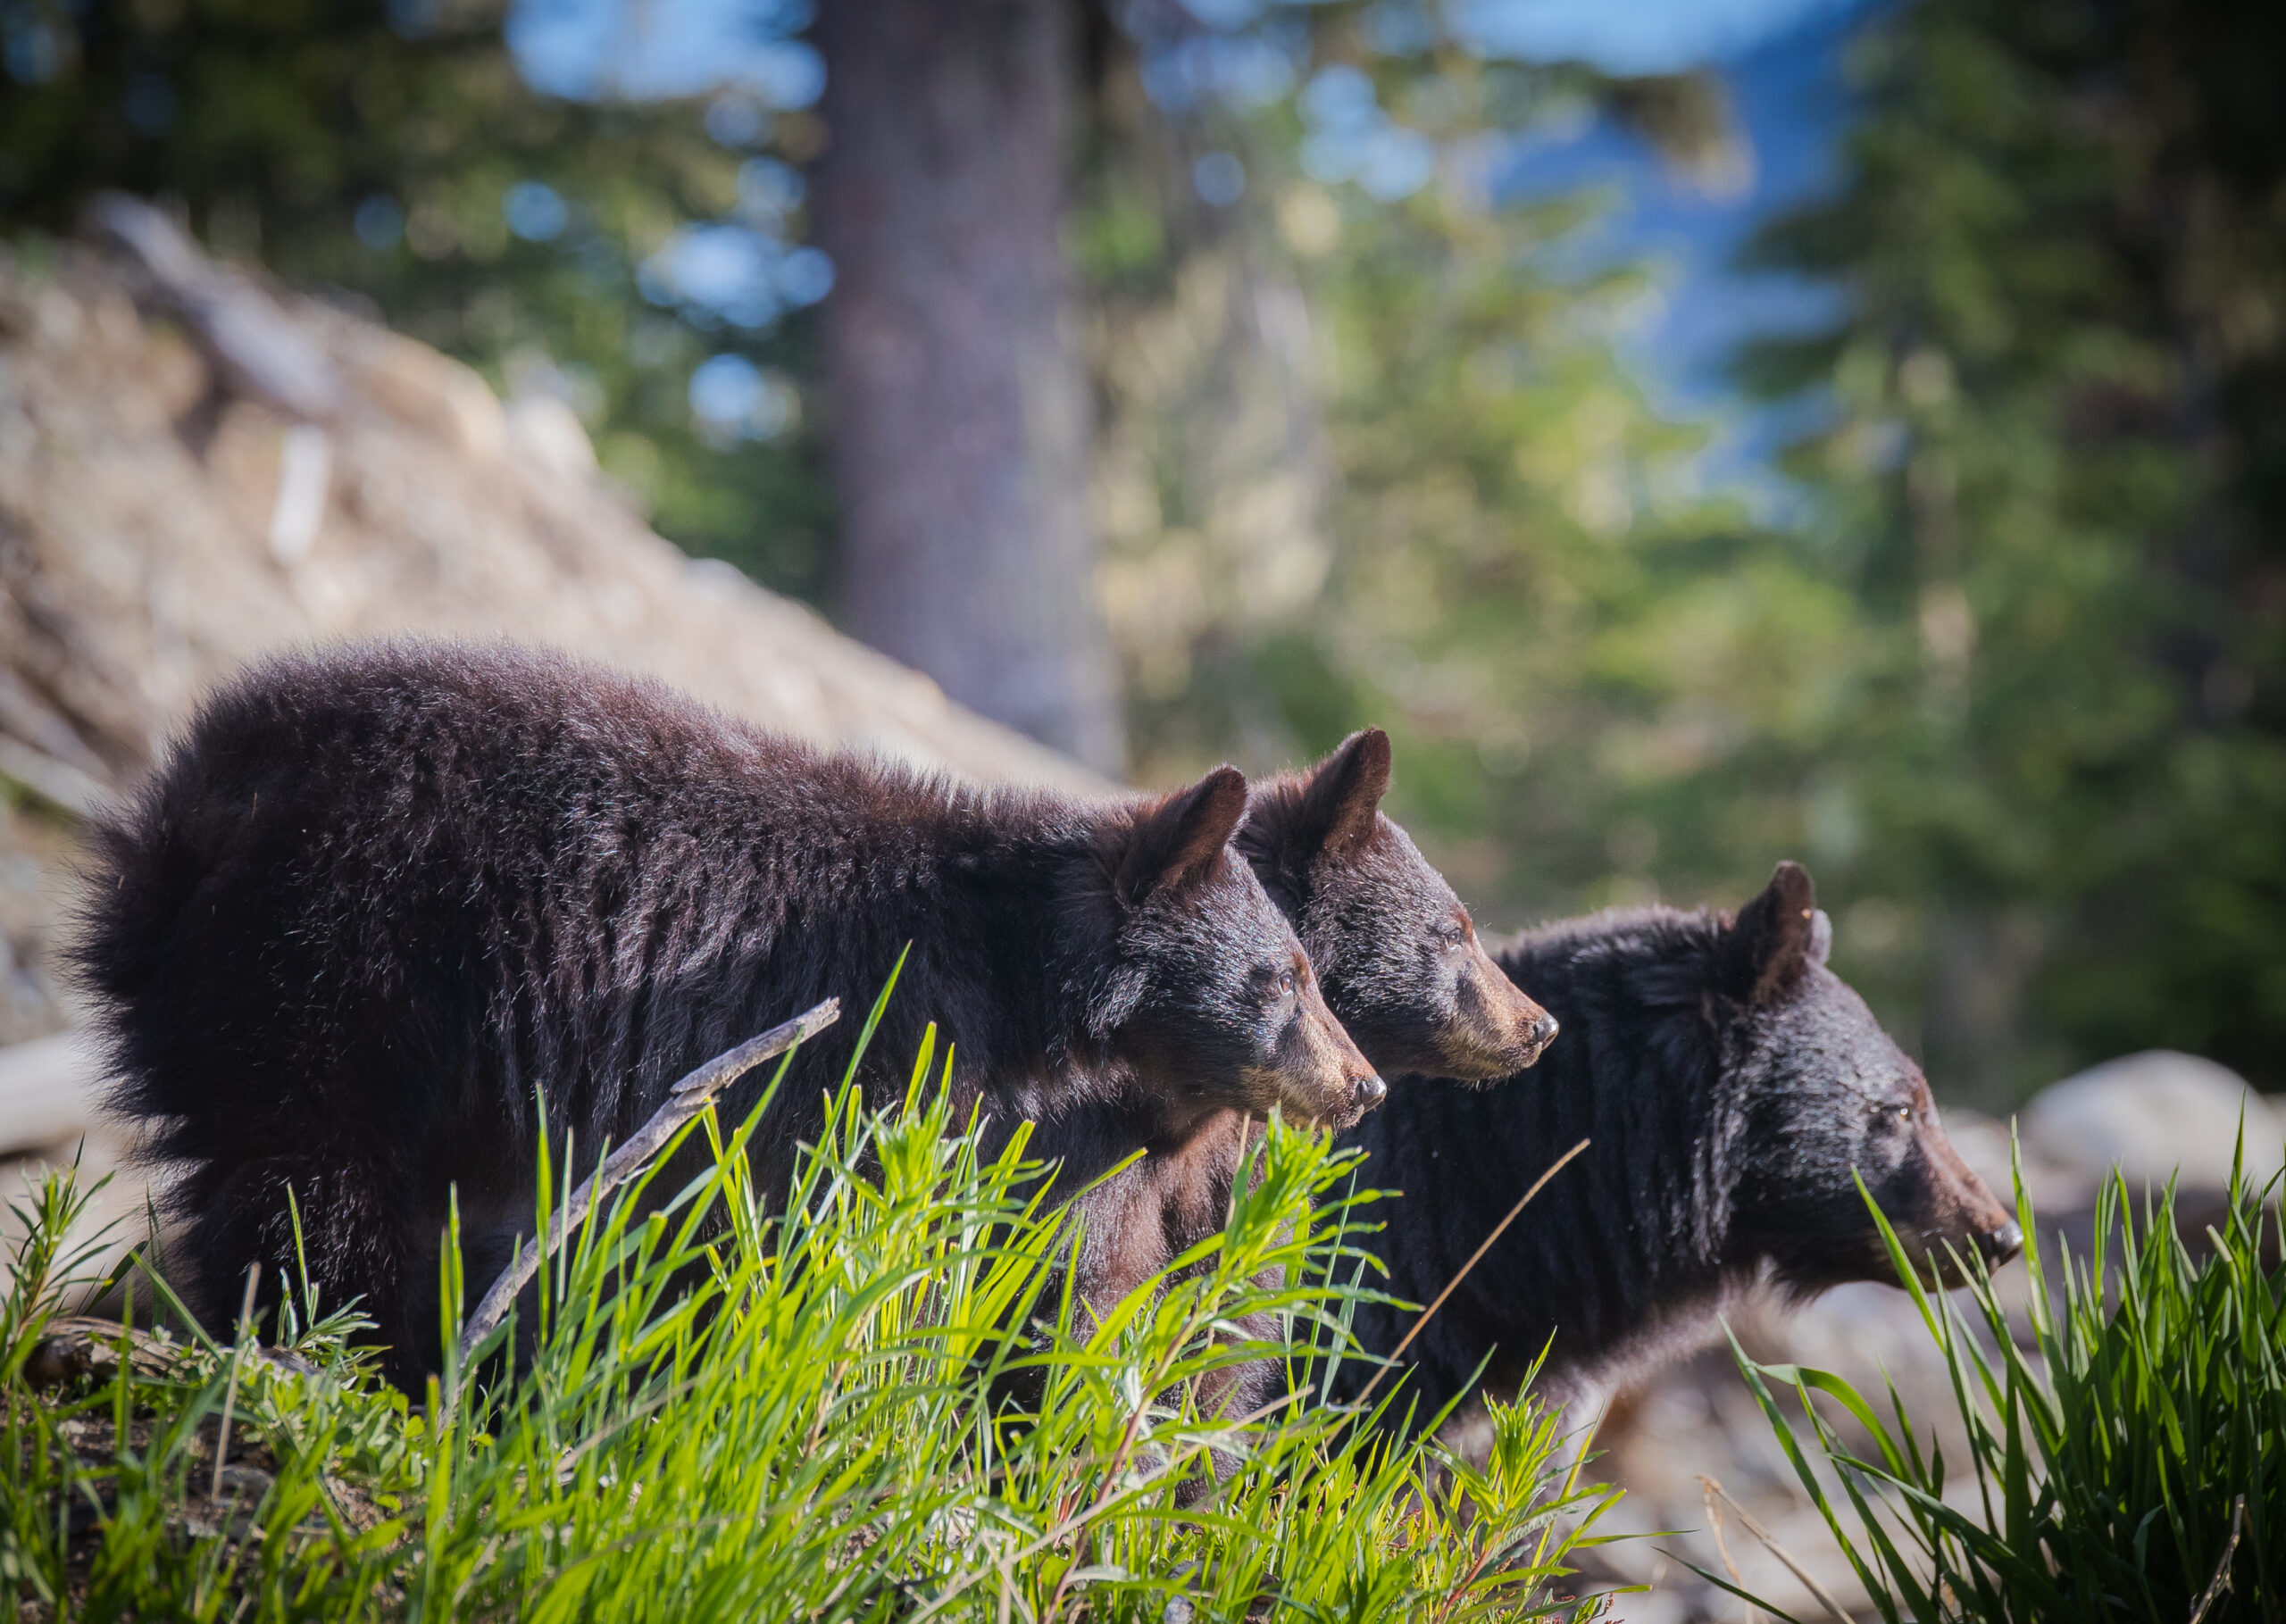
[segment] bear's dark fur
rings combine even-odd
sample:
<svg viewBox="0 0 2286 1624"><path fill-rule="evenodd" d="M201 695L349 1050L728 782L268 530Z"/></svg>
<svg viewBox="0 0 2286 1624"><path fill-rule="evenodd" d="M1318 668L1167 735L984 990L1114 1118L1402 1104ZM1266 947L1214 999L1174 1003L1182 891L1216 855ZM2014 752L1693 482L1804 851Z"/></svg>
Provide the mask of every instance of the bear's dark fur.
<svg viewBox="0 0 2286 1624"><path fill-rule="evenodd" d="M1531 1065L1556 1033L1556 1023L1489 958L1480 943L1472 918L1448 884L1422 857L1405 831L1378 810L1389 782L1391 757L1387 734L1372 728L1356 734L1314 768L1255 784L1237 842L1271 896L1293 925L1319 978L1328 1004L1369 1060L1386 1076L1409 1071L1461 1079L1494 1079Z"/></svg>
<svg viewBox="0 0 2286 1624"><path fill-rule="evenodd" d="M1139 1147L1153 1152L1145 1180L1171 1210L1204 1201L1194 1141L1233 1135L1241 1111L1352 1121L1382 1087L1318 996L1297 940L1227 840L1243 814L1245 780L1225 767L1174 796L1089 804L1048 793L977 790L897 766L823 754L643 684L540 654L410 645L272 662L213 699L132 811L104 832L78 962L103 1011L119 1072L116 1109L147 1126L152 1156L182 1169L173 1198L197 1305L224 1314L251 1261L268 1296L293 1262L287 1188L300 1204L312 1275L329 1303L362 1296L399 1382L413 1385L438 1358L437 1248L450 1187L457 1187L472 1290L480 1291L531 1220L538 1092L584 1154L640 1127L688 1069L830 995L852 1014L802 1051L757 1141L762 1188L776 1192L852 1051L863 1012L909 942L912 950L871 1054L869 1089L901 1088L924 1022L935 1020L958 1056L955 1083L1003 1133L1025 1119L1072 1189ZM1082 1262L1081 1290L1117 1293L1156 1255L1134 1234ZM758 1097L768 1067L725 1096L734 1120Z"/></svg>
<svg viewBox="0 0 2286 1624"><path fill-rule="evenodd" d="M1801 1296L1848 1281L1896 1278L1851 1177L1856 1170L1907 1245L1934 1266L1948 1245L2004 1262L2020 1241L2013 1218L1950 1147L1921 1073L1824 962L1830 930L1804 870L1788 862L1737 918L1655 907L1571 920L1523 934L1497 955L1561 1020L1564 1035L1533 1073L1489 1091L1415 1078L1394 1082L1389 1104L1343 1137L1370 1153L1362 1181L1404 1194L1367 1212L1387 1228L1364 1241L1389 1267L1386 1290L1419 1304L1431 1302L1541 1172L1581 1138L1590 1147L1552 1179L1423 1328L1404 1361L1424 1418L1457 1394L1489 1353L1483 1389L1508 1399L1544 1345L1549 1354L1534 1392L1561 1403L1706 1335L1727 1293L1761 1281ZM1389 1355L1416 1320L1414 1312L1376 1305L1360 1312L1356 1329L1368 1352ZM1354 1361L1337 1372L1336 1390L1355 1395L1370 1373Z"/></svg>

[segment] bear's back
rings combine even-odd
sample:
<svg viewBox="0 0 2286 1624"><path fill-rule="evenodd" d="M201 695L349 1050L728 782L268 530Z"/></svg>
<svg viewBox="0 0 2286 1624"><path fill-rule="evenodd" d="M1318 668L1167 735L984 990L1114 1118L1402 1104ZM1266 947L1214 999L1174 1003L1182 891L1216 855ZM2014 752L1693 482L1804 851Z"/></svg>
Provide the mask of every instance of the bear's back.
<svg viewBox="0 0 2286 1624"><path fill-rule="evenodd" d="M523 1137L535 1087L545 1082L559 1122L622 1137L680 1071L821 996L850 962L894 959L893 926L869 932L864 894L914 882L924 844L900 801L925 802L922 783L747 728L663 691L545 655L402 645L267 665L210 704L134 814L107 835L108 872L93 905L82 962L113 1016L128 1113L163 1120L162 1154L240 1154L313 1137L400 1145L440 1136ZM805 924L830 909L834 954L820 955ZM887 823L906 829L888 856L868 849L865 835Z"/></svg>

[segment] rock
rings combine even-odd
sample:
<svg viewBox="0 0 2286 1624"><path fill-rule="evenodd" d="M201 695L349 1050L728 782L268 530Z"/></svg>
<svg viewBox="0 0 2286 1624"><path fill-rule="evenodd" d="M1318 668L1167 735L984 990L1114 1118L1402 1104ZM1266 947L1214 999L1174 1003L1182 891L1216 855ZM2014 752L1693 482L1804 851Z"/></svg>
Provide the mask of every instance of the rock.
<svg viewBox="0 0 2286 1624"><path fill-rule="evenodd" d="M0 735L0 782L21 790L65 812L82 818L95 816L113 797L100 782L70 763L54 759L15 739Z"/></svg>
<svg viewBox="0 0 2286 1624"><path fill-rule="evenodd" d="M564 400L546 393L527 393L515 396L506 407L505 426L509 445L539 469L561 480L582 485L594 478L598 465L594 447L576 412Z"/></svg>
<svg viewBox="0 0 2286 1624"><path fill-rule="evenodd" d="M274 1487L275 1479L271 1474L259 1468L242 1464L225 1464L218 1474L221 1495L227 1498L257 1501Z"/></svg>
<svg viewBox="0 0 2286 1624"><path fill-rule="evenodd" d="M0 1153L15 1153L64 1143L83 1131L96 1108L99 1070L84 1038L69 1032L0 1048Z"/></svg>
<svg viewBox="0 0 2286 1624"><path fill-rule="evenodd" d="M2272 1177L2286 1161L2286 1127L2276 1110L2234 1072L2207 1059L2156 1049L2104 1062L2040 1091L2019 1115L2019 1133L2023 1145L2047 1162L2076 1170L2093 1181L2116 1165L2131 1187L2162 1184L2173 1176L2185 1189L2220 1190L2227 1187L2243 1112L2247 1170L2257 1182Z"/></svg>
<svg viewBox="0 0 2286 1624"><path fill-rule="evenodd" d="M506 438L506 424L500 403L482 377L470 367L413 340L380 329L363 329L353 339L351 365L357 387L371 402L401 421L435 436L464 457L487 462L499 455Z"/></svg>

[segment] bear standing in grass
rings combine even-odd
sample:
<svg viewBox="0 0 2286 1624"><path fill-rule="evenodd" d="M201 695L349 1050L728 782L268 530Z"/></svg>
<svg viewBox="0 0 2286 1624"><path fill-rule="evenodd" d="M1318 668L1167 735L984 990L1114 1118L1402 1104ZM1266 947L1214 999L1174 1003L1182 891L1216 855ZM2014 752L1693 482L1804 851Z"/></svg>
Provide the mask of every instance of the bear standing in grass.
<svg viewBox="0 0 2286 1624"><path fill-rule="evenodd" d="M539 1096L553 1133L573 1128L581 1154L630 1136L687 1070L830 995L864 1004L911 949L864 1076L871 1097L899 1096L924 1023L937 1020L958 1056L954 1086L1003 1134L1027 1120L1070 1190L1139 1148L1170 1161L1238 1111L1348 1123L1381 1096L1381 1083L1325 1008L1296 937L1227 842L1244 812L1245 780L1224 767L1177 795L1092 804L1044 793L977 790L900 767L821 754L640 683L529 652L406 645L268 663L211 702L132 812L105 832L79 960L104 1018L120 1075L116 1108L149 1128L152 1155L183 1170L172 1196L196 1306L225 1318L250 1262L269 1303L295 1265L288 1190L300 1205L311 1275L330 1305L362 1297L404 1386L438 1364L437 1246L456 1187L471 1283L480 1291L531 1227ZM855 1041L854 1020L805 1046L774 1103L755 1153L762 1189L779 1193ZM725 1096L725 1116L742 1116L765 1082L757 1072ZM1083 1293L1130 1287L1113 1256Z"/></svg>
<svg viewBox="0 0 2286 1624"><path fill-rule="evenodd" d="M1256 784L1248 794L1247 818L1233 842L1299 936L1327 1002L1370 1062L1384 1072L1433 1068L1452 1076L1497 1079L1532 1064L1556 1032L1555 1022L1483 953L1465 907L1400 828L1378 810L1390 781L1391 752L1386 733L1370 728L1354 735L1314 767ZM1260 1128L1239 1117L1198 1137L1176 1158L1147 1164L1089 1199L1089 1253L1107 1257L1123 1250L1175 1256L1222 1229L1250 1133L1258 1144ZM1269 1400L1281 1366L1264 1360L1231 1372L1223 1383L1230 1410L1243 1413ZM1264 1317L1244 1325L1262 1343L1275 1341L1278 1329Z"/></svg>
<svg viewBox="0 0 2286 1624"><path fill-rule="evenodd" d="M1762 1282L1802 1297L1848 1281L1896 1279L1887 1252L1856 1186L1860 1176L1912 1254L1934 1273L1947 1269L1947 1248L2004 1262L2021 1245L2015 1220L1948 1143L1922 1074L1825 962L1831 931L1806 871L1790 862L1735 918L1657 907L1597 915L1525 932L1496 954L1504 968L1548 1005L1565 1034L1536 1071L1490 1091L1418 1078L1397 1081L1389 1107L1347 1132L1342 1142L1370 1152L1360 1182L1403 1195L1366 1212L1387 1227L1364 1241L1389 1268L1383 1288L1416 1304L1431 1302L1540 1173L1582 1138L1590 1147L1551 1180L1429 1321L1406 1354L1406 1396L1424 1420L1461 1393L1488 1355L1482 1390L1512 1400L1534 1359L1548 1352L1534 1393L1556 1403L1569 1401L1711 1335L1725 1295ZM1389 1356L1418 1318L1414 1311L1373 1304L1359 1311L1355 1329L1369 1354ZM1354 1359L1334 1372L1335 1392L1355 1396L1372 1373Z"/></svg>

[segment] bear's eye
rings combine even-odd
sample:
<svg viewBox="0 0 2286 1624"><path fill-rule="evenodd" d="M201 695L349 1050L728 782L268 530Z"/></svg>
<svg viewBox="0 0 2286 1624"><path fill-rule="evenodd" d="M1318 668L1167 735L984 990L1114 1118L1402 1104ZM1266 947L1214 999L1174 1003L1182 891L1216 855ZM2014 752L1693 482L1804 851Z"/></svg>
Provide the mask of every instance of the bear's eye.
<svg viewBox="0 0 2286 1624"><path fill-rule="evenodd" d="M1295 995L1297 988L1297 976L1290 970L1287 970L1280 976L1277 985L1279 994L1281 998L1289 999Z"/></svg>
<svg viewBox="0 0 2286 1624"><path fill-rule="evenodd" d="M1894 1114L1899 1121L1908 1123L1912 1120L1914 1114L1914 1108L1908 1104L1894 1107Z"/></svg>

